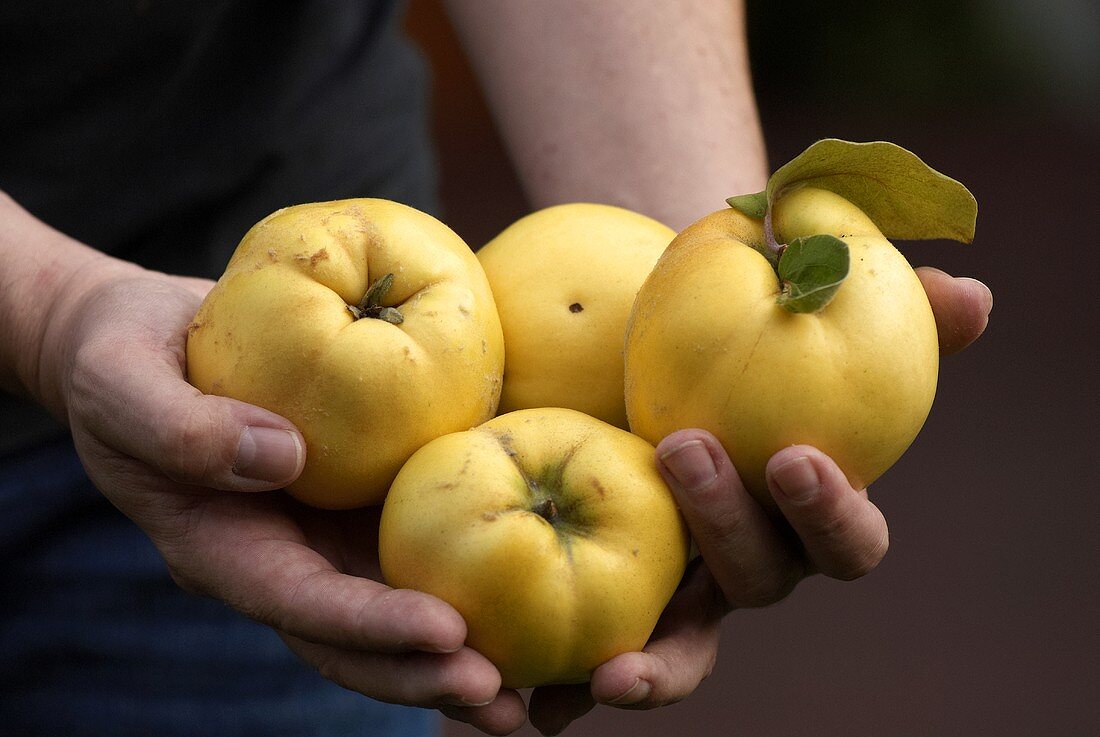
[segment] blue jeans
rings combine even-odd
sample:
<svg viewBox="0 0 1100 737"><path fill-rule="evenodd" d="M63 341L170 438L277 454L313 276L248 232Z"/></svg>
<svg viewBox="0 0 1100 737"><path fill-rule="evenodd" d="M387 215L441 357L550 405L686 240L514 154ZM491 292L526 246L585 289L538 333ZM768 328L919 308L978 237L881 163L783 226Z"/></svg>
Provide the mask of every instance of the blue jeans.
<svg viewBox="0 0 1100 737"><path fill-rule="evenodd" d="M159 554L142 532L103 498L86 477L69 440L0 460L0 734L18 736L203 737L261 736L265 737L426 736L440 733L436 712L380 703L327 682L294 656L271 629L245 618L220 602L188 595L174 585Z"/></svg>

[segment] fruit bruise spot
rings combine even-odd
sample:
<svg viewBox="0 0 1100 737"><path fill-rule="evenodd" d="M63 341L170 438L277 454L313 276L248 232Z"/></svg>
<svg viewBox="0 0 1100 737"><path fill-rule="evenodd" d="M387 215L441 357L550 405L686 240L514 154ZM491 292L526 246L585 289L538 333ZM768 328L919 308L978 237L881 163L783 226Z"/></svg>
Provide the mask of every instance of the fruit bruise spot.
<svg viewBox="0 0 1100 737"><path fill-rule="evenodd" d="M601 499L606 498L607 493L606 489L597 478L591 476L590 481Z"/></svg>
<svg viewBox="0 0 1100 737"><path fill-rule="evenodd" d="M459 471L457 475L458 478L465 476L468 471L472 461L472 455L468 453L465 458L462 466Z"/></svg>
<svg viewBox="0 0 1100 737"><path fill-rule="evenodd" d="M310 256L310 266L315 269L318 263L329 259L329 255L326 248L322 248Z"/></svg>
<svg viewBox="0 0 1100 737"><path fill-rule="evenodd" d="M569 305L569 309L571 313L579 313L583 311L583 307L580 303L576 303L576 302Z"/></svg>
<svg viewBox="0 0 1100 737"><path fill-rule="evenodd" d="M514 460L518 454L513 445L512 446L513 439L510 433L504 432L502 433L493 433L493 436L501 447L505 454Z"/></svg>
<svg viewBox="0 0 1100 737"><path fill-rule="evenodd" d="M472 459L470 454L467 454L465 458L462 466L452 479L446 480L436 484L435 489L445 492L452 492L459 487L460 481L467 473L471 464Z"/></svg>

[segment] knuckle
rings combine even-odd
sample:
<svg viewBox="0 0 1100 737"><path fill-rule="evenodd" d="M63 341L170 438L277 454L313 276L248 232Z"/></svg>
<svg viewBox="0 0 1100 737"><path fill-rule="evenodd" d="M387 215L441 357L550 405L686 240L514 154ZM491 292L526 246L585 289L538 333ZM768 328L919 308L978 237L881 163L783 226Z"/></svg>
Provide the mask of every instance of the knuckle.
<svg viewBox="0 0 1100 737"><path fill-rule="evenodd" d="M680 702L696 688L704 676L701 670L696 669L691 662L686 662L684 657L673 658L665 655L658 655L658 660L661 664L659 677L654 678L653 689L647 697L636 704L637 708L649 709L658 708Z"/></svg>
<svg viewBox="0 0 1100 737"><path fill-rule="evenodd" d="M708 573L696 598L698 610L705 612L713 620L719 620L730 612L735 607L735 602L715 579Z"/></svg>
<svg viewBox="0 0 1100 737"><path fill-rule="evenodd" d="M171 579L177 587L189 595L196 596L205 597L210 595L205 586L200 583L199 579L180 568L169 564L168 571Z"/></svg>
<svg viewBox="0 0 1100 737"><path fill-rule="evenodd" d="M875 569L885 556L889 545L887 532L883 532L871 545L862 546L840 560L826 572L830 577L845 581L850 581L863 577Z"/></svg>
<svg viewBox="0 0 1100 737"><path fill-rule="evenodd" d="M700 674L699 683L701 683L712 675L717 663L717 646L708 651L703 662L702 670Z"/></svg>
<svg viewBox="0 0 1100 737"><path fill-rule="evenodd" d="M834 506L815 516L809 520L809 533L816 540L831 547L843 547L854 534L857 520L854 515L843 509L839 509Z"/></svg>
<svg viewBox="0 0 1100 737"><path fill-rule="evenodd" d="M242 595L233 596L231 601L227 602L235 609L248 618L270 627L279 632L299 637L303 634L287 611L285 607L279 606L277 602L250 592L246 592Z"/></svg>
<svg viewBox="0 0 1100 737"><path fill-rule="evenodd" d="M400 662L404 677L395 679L384 686L381 698L386 701L415 706L434 706L460 692L459 679L454 673L448 673L445 668L440 668L424 653L412 653L396 657L396 662Z"/></svg>
<svg viewBox="0 0 1100 737"><path fill-rule="evenodd" d="M739 608L760 608L769 606L778 602L790 594L802 577L801 573L788 566L778 575L771 571L757 573L744 579L736 596Z"/></svg>
<svg viewBox="0 0 1100 737"><path fill-rule="evenodd" d="M183 483L198 483L209 482L230 472L235 458L235 450L227 448L225 443L221 443L218 431L218 418L208 403L200 401L189 401L172 413L172 419L158 426L155 445L160 469L172 480Z"/></svg>
<svg viewBox="0 0 1100 737"><path fill-rule="evenodd" d="M164 546L158 545L165 560L169 575L174 584L186 593L195 596L212 596L212 591L204 582L204 578L193 564L189 562L185 556L180 556L165 550Z"/></svg>
<svg viewBox="0 0 1100 737"><path fill-rule="evenodd" d="M350 690L355 690L347 676L347 672L343 665L343 659L338 652L327 652L314 657L314 666L321 677L343 688Z"/></svg>
<svg viewBox="0 0 1100 737"><path fill-rule="evenodd" d="M295 613L310 608L299 601L303 587L303 580L288 582L261 579L237 584L226 596L227 603L246 617L272 628L281 633L294 637L311 641L315 639L302 625L301 618Z"/></svg>
<svg viewBox="0 0 1100 737"><path fill-rule="evenodd" d="M693 522L692 527L696 538L709 539L713 545L723 550L738 550L741 546L741 541L754 535L753 527L756 521L749 509L739 505L716 505L710 513L698 516Z"/></svg>
<svg viewBox="0 0 1100 737"><path fill-rule="evenodd" d="M174 584L188 594L199 596L215 596L199 560L194 554L194 534L202 516L202 507L198 505L186 505L165 514L154 515L146 514L143 519L143 527L165 562L169 575Z"/></svg>

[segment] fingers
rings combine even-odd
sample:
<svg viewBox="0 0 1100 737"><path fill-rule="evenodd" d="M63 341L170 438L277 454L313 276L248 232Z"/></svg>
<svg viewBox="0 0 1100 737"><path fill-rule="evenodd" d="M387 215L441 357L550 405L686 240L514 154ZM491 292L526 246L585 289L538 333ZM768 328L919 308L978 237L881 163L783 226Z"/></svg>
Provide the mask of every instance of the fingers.
<svg viewBox="0 0 1100 737"><path fill-rule="evenodd" d="M960 351L979 337L986 328L993 303L992 293L986 285L979 281L963 277L953 277L941 270L930 267L920 267L915 270L925 289L936 319L941 353L948 355Z"/></svg>
<svg viewBox="0 0 1100 737"><path fill-rule="evenodd" d="M657 630L642 651L620 655L597 668L591 679L591 695L597 702L622 708L648 709L676 702L691 694L711 672L716 661L722 613L713 606L715 583L706 565L697 564L675 595L663 614Z"/></svg>
<svg viewBox="0 0 1100 737"><path fill-rule="evenodd" d="M838 579L849 580L866 574L881 561L888 547L888 528L880 511L868 500L865 493L853 490L836 464L818 450L804 445L783 449L770 460L767 469L768 484L779 509L800 540L802 551L795 548L744 488L719 442L702 430L684 430L669 435L658 446L661 469L676 496L695 541L714 578L732 607L764 606L784 597L810 569Z"/></svg>
<svg viewBox="0 0 1100 737"><path fill-rule="evenodd" d="M469 647L447 654L419 653L392 654L355 651L310 642L284 634L283 638L292 649L323 676L343 687L385 702L434 708L449 706L471 706L492 704L500 688L500 676L494 665ZM486 715L488 721L497 715L493 712Z"/></svg>
<svg viewBox="0 0 1100 737"><path fill-rule="evenodd" d="M702 430L680 430L663 439L657 447L660 471L675 495L693 538L713 577L724 594L728 606L733 608L763 606L774 602L786 595L803 576L803 562L797 551L792 551L765 511L746 490L721 445L712 435Z"/></svg>
<svg viewBox="0 0 1100 737"><path fill-rule="evenodd" d="M888 547L888 530L886 522L878 508L867 499L865 492L854 490L836 464L821 452L808 446L794 446L782 450L770 459L766 472L769 488L779 508L799 538L813 569L828 576L843 580L851 580L867 574L883 559Z"/></svg>
<svg viewBox="0 0 1100 737"><path fill-rule="evenodd" d="M291 648L327 678L343 686L383 701L436 708L445 705L490 704L500 689L499 671L484 657L463 645L467 627L458 612L438 598L410 590L395 590L373 580L339 573L320 553L281 534L270 517L242 515L238 496L205 499L201 519L185 541L189 555L176 555L170 544L165 552L177 580L193 583L189 588L219 598L251 618L277 629ZM509 710L500 714L491 709L483 718L490 725L507 722ZM246 506L253 510L264 507L258 502ZM269 507L277 511L274 497Z"/></svg>
<svg viewBox="0 0 1100 737"><path fill-rule="evenodd" d="M191 590L221 599L248 616L297 638L334 647L392 653L415 650L440 653L456 652L464 643L467 628L460 614L442 600L420 592L392 589L374 580L337 572L325 557L302 542L294 542L292 530L280 536L268 518L246 515L234 501L240 497L226 497L230 504L207 500L203 505L202 520L185 536L163 544L163 550L177 580ZM173 546L184 546L182 554Z"/></svg>
<svg viewBox="0 0 1100 737"><path fill-rule="evenodd" d="M572 722L588 713L597 704L591 693L589 684L570 684L539 687L532 692L528 709L528 717L535 728L544 735L558 735Z"/></svg>
<svg viewBox="0 0 1100 737"><path fill-rule="evenodd" d="M410 590L390 588L378 582L329 570L320 570L293 583L272 578L261 581L264 590L254 591L256 605L270 607L271 624L276 628L317 643L382 652L399 652L413 650L440 653L454 652L461 647L466 635L465 623L454 609L435 597Z"/></svg>
<svg viewBox="0 0 1100 737"><path fill-rule="evenodd" d="M597 703L628 709L650 709L676 702L690 695L713 669L717 656L719 628L725 607L714 606L721 594L702 559L695 559L682 584L664 611L650 640L642 651L622 654L599 666L593 673L589 684L535 688L529 707L529 717L533 725L545 735L559 734L573 721L585 714Z"/></svg>
<svg viewBox="0 0 1100 737"><path fill-rule="evenodd" d="M440 711L449 718L469 724L490 735L508 735L522 727L527 717L527 709L521 697L516 691L503 688L489 704L478 706L459 706L445 705L440 707Z"/></svg>

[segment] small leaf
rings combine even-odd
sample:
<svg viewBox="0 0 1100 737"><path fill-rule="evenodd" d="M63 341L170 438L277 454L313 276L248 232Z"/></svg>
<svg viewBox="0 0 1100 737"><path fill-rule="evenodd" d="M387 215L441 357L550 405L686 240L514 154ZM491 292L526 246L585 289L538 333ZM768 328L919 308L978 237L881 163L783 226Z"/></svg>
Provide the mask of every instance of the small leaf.
<svg viewBox="0 0 1100 737"><path fill-rule="evenodd" d="M761 219L765 216L767 210L768 202L766 190L758 193L735 196L729 198L725 201L733 208L752 218Z"/></svg>
<svg viewBox="0 0 1100 737"><path fill-rule="evenodd" d="M961 183L932 169L914 154L890 142L855 143L836 139L825 139L816 142L772 175L766 189L769 204L774 202L782 190L796 184L805 184L834 192L846 198L866 213L886 237L902 239L931 239L946 238L968 243L973 240L977 213L976 199Z"/></svg>
<svg viewBox="0 0 1100 737"><path fill-rule="evenodd" d="M837 237L830 235L815 235L795 239L785 248L779 261L778 272L782 285L782 291L778 299L779 304L790 311L798 313L818 312L833 299L849 272L850 259L847 244Z"/></svg>

